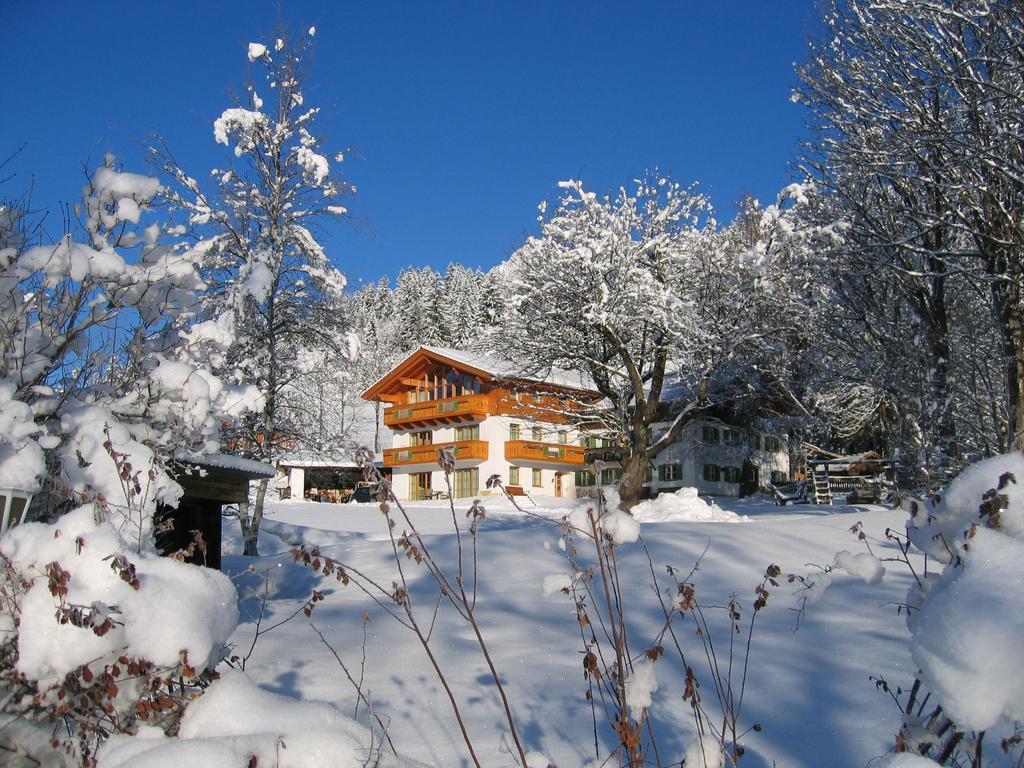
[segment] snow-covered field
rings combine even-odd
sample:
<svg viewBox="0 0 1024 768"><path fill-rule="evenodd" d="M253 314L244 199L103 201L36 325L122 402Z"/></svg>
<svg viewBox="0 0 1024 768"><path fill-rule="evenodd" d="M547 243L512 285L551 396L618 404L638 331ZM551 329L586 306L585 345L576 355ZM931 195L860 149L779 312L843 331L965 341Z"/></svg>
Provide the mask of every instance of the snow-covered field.
<svg viewBox="0 0 1024 768"><path fill-rule="evenodd" d="M224 569L239 587L241 620L232 642L243 656L252 643L265 582L269 584L263 630L299 610L297 617L259 636L245 670L266 689L306 699L331 702L355 714L357 695L337 661L309 625L314 623L363 687L399 753L436 767L470 765L445 693L415 638L361 592L294 564L288 552L294 544L319 545L321 550L390 588L397 572L383 516L375 504L332 505L307 502L272 503L261 534L261 558L242 558L238 531L226 520ZM801 591L783 579L757 618L742 716L743 727L763 726L743 737L746 767L861 766L890 750L900 725L900 711L871 678L886 678L894 688L913 681L906 623L896 609L906 596L912 577L901 564L887 561L885 577L874 585L838 569L830 586L797 622ZM501 498L483 498L488 515L480 524L478 618L508 692L524 746L563 768L586 765L595 759L594 729L585 695L580 633L570 597L560 592L544 597L544 577L569 573L558 522L569 506L529 509L538 516L520 514ZM659 579L670 564L687 573L704 552L693 581L704 606L723 606L734 593L743 604L745 620L766 567L775 563L786 573L815 574L842 550L857 554L868 551L849 529L860 521L875 555L882 559L899 553L883 536L887 526L902 532L906 513L878 507L774 506L767 502L718 499L716 511L693 499L666 500L640 515L642 540L620 547L620 569L634 655L651 645L662 621L644 548L648 547ZM460 702L483 766L515 766L497 694L468 627L443 608L434 623L430 642ZM677 660L668 652L655 666L658 685L651 710L663 764L678 764L695 733ZM435 558L454 567L457 549L448 502L418 502L409 511ZM402 558L422 620L429 625L436 591L423 567ZM705 668L697 668L706 706L715 712L714 683ZM729 634L724 610L714 608L715 639L724 650ZM308 620L300 610L315 587L328 594ZM683 634L691 664L700 657L700 645L689 622ZM599 726L601 757L608 754L610 729ZM465 529L468 503L456 502L457 518ZM359 706L358 720L370 725L365 706Z"/></svg>

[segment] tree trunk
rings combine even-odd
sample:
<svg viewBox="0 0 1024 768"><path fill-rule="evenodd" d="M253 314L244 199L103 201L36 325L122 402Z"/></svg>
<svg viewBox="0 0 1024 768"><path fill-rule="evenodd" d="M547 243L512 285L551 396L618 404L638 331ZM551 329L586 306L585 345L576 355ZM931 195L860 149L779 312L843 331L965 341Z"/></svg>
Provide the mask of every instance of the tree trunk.
<svg viewBox="0 0 1024 768"><path fill-rule="evenodd" d="M648 461L644 452L638 451L632 451L623 459L623 474L619 484L620 508L628 511L640 501L640 496L645 478L645 474Z"/></svg>
<svg viewBox="0 0 1024 768"><path fill-rule="evenodd" d="M262 478L259 483L252 516L247 525L243 525L243 539L244 545L243 556L258 556L258 534L263 515L264 505L267 487L269 482L269 478Z"/></svg>
<svg viewBox="0 0 1024 768"><path fill-rule="evenodd" d="M1014 351L1014 358L1007 367L1008 413L1010 420L1008 434L1011 449L1024 449L1024 319L1021 305L1020 288L1015 288L1011 293L1011 302L1009 314L1009 329Z"/></svg>

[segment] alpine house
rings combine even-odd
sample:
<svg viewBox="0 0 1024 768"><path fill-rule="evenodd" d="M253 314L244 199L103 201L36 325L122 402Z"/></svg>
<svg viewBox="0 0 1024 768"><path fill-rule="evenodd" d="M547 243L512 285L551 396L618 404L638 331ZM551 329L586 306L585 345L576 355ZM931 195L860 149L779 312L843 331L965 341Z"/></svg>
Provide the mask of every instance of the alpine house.
<svg viewBox="0 0 1024 768"><path fill-rule="evenodd" d="M392 472L392 486L399 499L414 500L440 497L450 492L439 458L441 448L450 448L455 462L450 491L456 499L487 494L486 479L497 474L512 494L575 497L575 473L584 469L584 448L571 416L578 403L599 400L600 396L579 374L555 369L535 378L526 375L513 363L487 354L421 345L363 393L365 399L385 403L384 423L393 433L393 447L384 451L382 464Z"/></svg>

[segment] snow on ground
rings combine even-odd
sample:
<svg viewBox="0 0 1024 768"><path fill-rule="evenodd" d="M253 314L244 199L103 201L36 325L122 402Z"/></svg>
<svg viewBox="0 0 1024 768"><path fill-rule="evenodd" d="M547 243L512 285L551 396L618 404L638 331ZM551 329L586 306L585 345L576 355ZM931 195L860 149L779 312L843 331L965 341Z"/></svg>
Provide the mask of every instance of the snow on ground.
<svg viewBox="0 0 1024 768"><path fill-rule="evenodd" d="M268 691L333 703L347 713L356 713L356 695L343 670L309 625L312 621L358 680L400 754L435 766L468 766L464 746L443 690L416 639L363 593L293 564L288 552L293 544L314 545L390 589L396 572L383 516L375 504L332 505L309 502L271 503L260 540L261 558L243 559L237 530L226 519L224 569L239 587L241 622L233 641L240 656L249 650L264 589L268 595L263 630L298 611L297 617L259 637L245 670ZM874 585L838 569L830 573L830 586L797 622L801 593L783 580L757 618L742 716L743 727L761 724L764 730L744 736L745 767L860 767L889 750L900 725L900 712L870 677L884 677L894 686L911 684L913 677L906 624L894 607L904 601L911 579L905 568L889 562L883 579ZM565 501L521 515L504 500L484 498L487 516L480 522L478 618L515 712L526 751L545 755L562 768L586 765L595 758L594 730L586 700L579 632L570 598L550 585L571 573L560 545L559 521L572 504ZM620 547L620 567L634 655L649 646L660 626L660 614L643 545L649 549L659 579L670 564L687 573L704 554L692 581L704 606L721 606L735 593L746 616L767 565L812 577L844 550L857 554L867 550L848 529L860 521L877 557L892 557L897 549L883 539L887 526L902 531L906 514L879 507L774 506L767 502L719 499L710 516L693 505L704 501L671 497L644 511L640 542ZM442 606L433 627L432 646L459 698L483 766L514 766L499 701L469 629ZM681 666L667 654L653 666L657 679L650 709L664 763L681 760L696 734L684 702ZM458 559L448 502L416 502L408 511L435 557L452 568ZM402 557L402 565L413 584L412 598L428 625L436 597L423 568ZM714 683L699 666L698 641L688 623L682 636L701 681L705 703L714 711ZM314 587L328 593L308 620L300 610ZM728 633L723 610L711 609L719 643L727 643ZM468 502L458 501L455 520L466 531ZM369 726L365 705L358 706L358 721ZM610 747L607 727L602 732L602 754ZM684 509L701 512L696 522Z"/></svg>

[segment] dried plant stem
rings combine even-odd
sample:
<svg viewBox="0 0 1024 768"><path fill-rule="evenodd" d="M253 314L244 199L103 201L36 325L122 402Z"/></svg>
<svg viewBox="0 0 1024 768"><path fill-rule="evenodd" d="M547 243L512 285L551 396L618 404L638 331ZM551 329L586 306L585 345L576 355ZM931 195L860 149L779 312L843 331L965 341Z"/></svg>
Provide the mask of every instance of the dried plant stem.
<svg viewBox="0 0 1024 768"><path fill-rule="evenodd" d="M382 731L383 738L386 739L393 755L398 755L389 734L387 728L381 719L374 710L369 700L364 693L359 682L354 680L348 669L333 646L327 641L323 634L316 625L311 622L310 627L316 634L335 659L344 673L346 677L356 690L357 696L366 706L369 713L376 720Z"/></svg>

